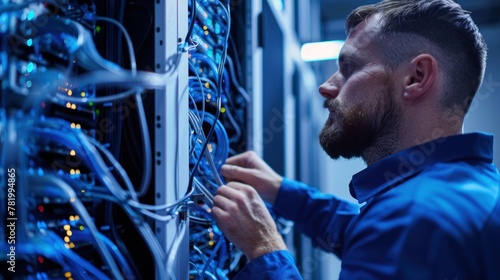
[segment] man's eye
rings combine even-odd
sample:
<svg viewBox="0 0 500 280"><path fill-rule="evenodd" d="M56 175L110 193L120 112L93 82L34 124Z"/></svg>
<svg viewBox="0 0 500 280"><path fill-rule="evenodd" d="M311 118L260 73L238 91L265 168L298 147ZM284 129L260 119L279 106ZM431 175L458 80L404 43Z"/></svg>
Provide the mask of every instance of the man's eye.
<svg viewBox="0 0 500 280"><path fill-rule="evenodd" d="M352 73L354 67L353 66L351 63L346 63L341 66L341 73L346 77L350 76Z"/></svg>

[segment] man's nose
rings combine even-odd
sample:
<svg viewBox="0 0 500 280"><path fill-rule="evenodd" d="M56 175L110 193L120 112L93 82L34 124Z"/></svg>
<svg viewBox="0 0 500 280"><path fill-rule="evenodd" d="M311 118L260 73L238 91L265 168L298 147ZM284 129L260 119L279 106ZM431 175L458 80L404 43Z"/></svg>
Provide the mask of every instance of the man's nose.
<svg viewBox="0 0 500 280"><path fill-rule="evenodd" d="M336 75L337 74L333 74L329 79L319 86L318 91L324 98L329 99L333 99L337 97L339 93L339 87L335 81Z"/></svg>

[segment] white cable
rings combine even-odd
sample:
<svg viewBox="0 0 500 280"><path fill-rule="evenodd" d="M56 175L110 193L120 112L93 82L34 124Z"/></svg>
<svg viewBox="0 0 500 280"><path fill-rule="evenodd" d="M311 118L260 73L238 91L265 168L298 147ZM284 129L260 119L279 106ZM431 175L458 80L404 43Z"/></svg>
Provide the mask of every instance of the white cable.
<svg viewBox="0 0 500 280"><path fill-rule="evenodd" d="M211 192L207 190L203 184L195 177L193 181L194 181L195 187L199 189L209 200L212 205L213 203L214 196L211 193Z"/></svg>
<svg viewBox="0 0 500 280"><path fill-rule="evenodd" d="M141 181L137 195L140 197L144 196L147 193L151 179L153 166L152 168L152 152L147 122L141 95L137 94L135 97L139 116L140 126L140 130L142 137L143 161L143 172Z"/></svg>
<svg viewBox="0 0 500 280"><path fill-rule="evenodd" d="M183 199L171 204L153 205L140 203L136 201L132 200L127 201L128 204L133 207L136 208L147 210L156 211L161 211L163 210L168 211L173 208L187 201L187 199L185 198Z"/></svg>
<svg viewBox="0 0 500 280"><path fill-rule="evenodd" d="M118 84L126 86L142 86L148 89L164 89L168 85L176 81L178 71L174 71L163 74L143 71L138 71L136 76L130 75L132 74L125 70L118 72L112 72L105 70L95 70L88 73L72 77L69 82L74 87L82 87L90 85L113 84Z"/></svg>
<svg viewBox="0 0 500 280"><path fill-rule="evenodd" d="M165 223L170 221L174 219L177 215L161 215L151 212L147 210L140 210L140 214L141 213L159 222L163 222Z"/></svg>
<svg viewBox="0 0 500 280"><path fill-rule="evenodd" d="M206 148L204 155L214 176L214 178L218 186L224 185L223 184L223 183L213 161L213 157L209 150L207 149ZM191 122L194 129L195 127L195 131L200 137L199 139L203 142L207 141L203 131L201 127L200 119L190 110L189 112L189 116L190 124Z"/></svg>
<svg viewBox="0 0 500 280"><path fill-rule="evenodd" d="M136 196L141 197L147 193L151 179L152 171L152 162L151 147L146 117L142 100L141 96L139 92L135 96L139 117L142 139L143 157L143 172L141 182ZM125 37L128 46L131 71L133 77L137 76L137 66L136 62L135 53L132 41L129 34L123 25L119 22L111 18L105 17L97 17L95 19L109 22L116 25L122 32Z"/></svg>
<svg viewBox="0 0 500 280"><path fill-rule="evenodd" d="M133 200L138 201L138 198L132 183L128 175L124 169L121 165L115 158L110 151L103 146L100 142L93 138L89 137L90 142L95 146L102 152L116 169L122 178L129 191L130 194Z"/></svg>
<svg viewBox="0 0 500 280"><path fill-rule="evenodd" d="M167 272L169 276L168 280L175 280L177 276L173 273L172 269L174 262L177 257L179 249L185 234L186 234L187 222L181 221L179 225L178 231L176 235L176 238L173 243L168 253L167 258L166 266Z"/></svg>
<svg viewBox="0 0 500 280"><path fill-rule="evenodd" d="M202 121L204 119L205 109L205 95L201 78L199 75L198 71L194 71L195 74L197 79L199 82L201 87L202 97L202 113L201 117ZM188 61L189 65L191 65L194 70L196 70L190 61ZM196 104L193 105L196 107ZM191 79L191 78L192 77L188 78ZM215 87L214 89L216 89Z"/></svg>
<svg viewBox="0 0 500 280"><path fill-rule="evenodd" d="M134 49L133 44L128 32L122 24L114 19L106 17L96 17L97 20L106 21L111 23L117 26L122 32L125 37L127 44L129 52L129 57L130 59L132 76L136 76L137 74L137 66L136 62Z"/></svg>

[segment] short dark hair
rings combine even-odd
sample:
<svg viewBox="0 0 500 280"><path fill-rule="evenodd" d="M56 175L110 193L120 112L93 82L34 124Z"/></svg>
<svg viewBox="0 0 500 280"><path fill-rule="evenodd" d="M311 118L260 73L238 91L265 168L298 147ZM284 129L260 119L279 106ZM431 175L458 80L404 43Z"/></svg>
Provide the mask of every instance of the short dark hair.
<svg viewBox="0 0 500 280"><path fill-rule="evenodd" d="M390 69L394 69L405 60L413 58L422 53L428 53L434 56L445 73L446 81L444 87L445 92L442 104L450 109L458 105L466 113L483 79L486 63L487 47L483 38L468 12L464 11L460 5L450 0L385 0L375 4L362 6L354 10L348 17L346 21L346 28L347 34L358 24L373 14L381 14L382 28L375 41L381 52L384 61Z"/></svg>

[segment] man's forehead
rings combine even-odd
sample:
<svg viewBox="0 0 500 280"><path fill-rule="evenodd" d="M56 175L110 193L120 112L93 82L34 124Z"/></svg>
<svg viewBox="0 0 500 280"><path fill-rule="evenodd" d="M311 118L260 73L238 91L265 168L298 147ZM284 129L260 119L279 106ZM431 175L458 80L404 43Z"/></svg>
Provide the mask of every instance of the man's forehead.
<svg viewBox="0 0 500 280"><path fill-rule="evenodd" d="M365 51L368 49L372 49L374 39L379 33L382 27L380 14L373 14L366 19L361 22L351 30L347 37L346 42L343 47L340 54L339 61L343 56L343 59L354 58L359 51Z"/></svg>
<svg viewBox="0 0 500 280"><path fill-rule="evenodd" d="M380 32L383 26L382 25L382 18L380 13L376 13L369 16L364 20L362 21L351 30L348 35L347 40L349 40L349 38L363 37L367 36L371 37L374 36Z"/></svg>

